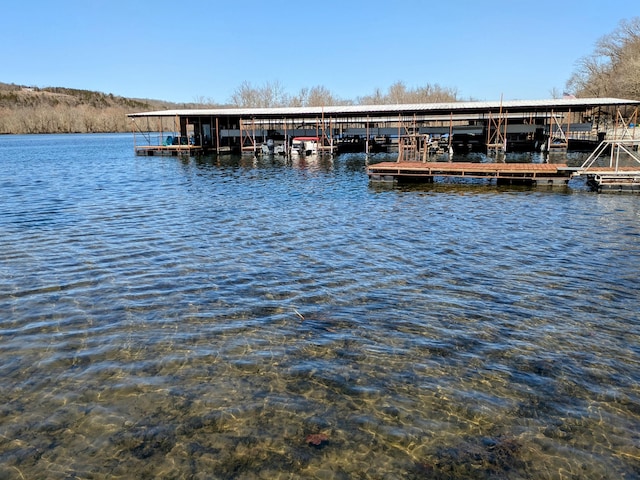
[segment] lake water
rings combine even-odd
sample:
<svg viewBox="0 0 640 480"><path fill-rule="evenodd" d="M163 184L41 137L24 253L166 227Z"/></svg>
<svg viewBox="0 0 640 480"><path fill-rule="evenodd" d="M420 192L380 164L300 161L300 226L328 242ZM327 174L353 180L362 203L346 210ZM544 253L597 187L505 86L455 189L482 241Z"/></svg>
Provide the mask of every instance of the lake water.
<svg viewBox="0 0 640 480"><path fill-rule="evenodd" d="M44 478L325 478L640 479L640 196L596 194L582 187L549 191L481 186L434 185L379 188L368 183L363 155L296 163L232 157L188 159L134 156L132 135L0 136L0 479Z"/></svg>

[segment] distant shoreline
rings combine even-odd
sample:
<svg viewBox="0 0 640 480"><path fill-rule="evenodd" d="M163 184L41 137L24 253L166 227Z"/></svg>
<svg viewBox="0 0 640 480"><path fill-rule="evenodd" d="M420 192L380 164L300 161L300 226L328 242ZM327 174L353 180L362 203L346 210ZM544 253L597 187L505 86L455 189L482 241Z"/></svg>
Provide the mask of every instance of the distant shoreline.
<svg viewBox="0 0 640 480"><path fill-rule="evenodd" d="M0 83L0 134L48 134L71 133L122 133L131 132L131 123L126 115L136 111L147 110L161 110L171 108L191 108L194 104L176 104L165 101L132 99L99 92L58 87L39 88L5 83Z"/></svg>

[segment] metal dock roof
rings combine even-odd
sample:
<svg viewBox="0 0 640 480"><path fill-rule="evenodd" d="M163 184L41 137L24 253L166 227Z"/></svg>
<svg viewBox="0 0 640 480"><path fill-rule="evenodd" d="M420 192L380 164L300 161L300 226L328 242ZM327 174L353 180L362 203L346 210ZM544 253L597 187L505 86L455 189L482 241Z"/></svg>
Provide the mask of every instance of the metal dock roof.
<svg viewBox="0 0 640 480"><path fill-rule="evenodd" d="M325 115L346 116L386 115L437 114L476 114L480 112L514 111L527 112L576 109L585 109L597 107L620 106L640 106L640 101L614 98L564 98L562 99L533 100L487 101L411 104L359 105L312 107L243 108L185 109L163 110L128 114L132 118L155 117L190 116L243 117L265 118L272 117L301 117Z"/></svg>

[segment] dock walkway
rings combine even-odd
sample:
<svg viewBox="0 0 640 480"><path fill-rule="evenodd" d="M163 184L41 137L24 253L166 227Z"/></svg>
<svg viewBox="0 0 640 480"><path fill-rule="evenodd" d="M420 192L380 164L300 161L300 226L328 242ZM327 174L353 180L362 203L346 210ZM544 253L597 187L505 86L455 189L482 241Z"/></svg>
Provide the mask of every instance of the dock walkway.
<svg viewBox="0 0 640 480"><path fill-rule="evenodd" d="M601 192L640 192L640 168L630 167L619 167L616 169L605 167L595 167L587 170L579 170L574 173L574 176L582 175L586 177L587 183L594 190Z"/></svg>
<svg viewBox="0 0 640 480"><path fill-rule="evenodd" d="M399 180L433 182L434 177L470 178L494 180L501 184L517 184L563 186L567 184L574 169L569 168L566 164L505 163L440 162L383 162L368 166L367 173L371 181L386 182Z"/></svg>
<svg viewBox="0 0 640 480"><path fill-rule="evenodd" d="M185 155L189 156L201 154L203 150L201 146L190 145L135 145L135 154L139 156L178 156Z"/></svg>

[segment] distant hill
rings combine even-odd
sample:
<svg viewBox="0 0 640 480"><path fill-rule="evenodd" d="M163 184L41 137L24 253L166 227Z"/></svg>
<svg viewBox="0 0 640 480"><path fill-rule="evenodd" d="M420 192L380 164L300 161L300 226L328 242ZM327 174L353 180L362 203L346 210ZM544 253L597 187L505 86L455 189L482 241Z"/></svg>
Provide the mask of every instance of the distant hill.
<svg viewBox="0 0 640 480"><path fill-rule="evenodd" d="M39 88L5 83L0 82L0 134L45 133L93 133L126 132L132 130L127 114L139 111L202 107L202 104L178 104L157 100L127 98L93 91L58 87Z"/></svg>

